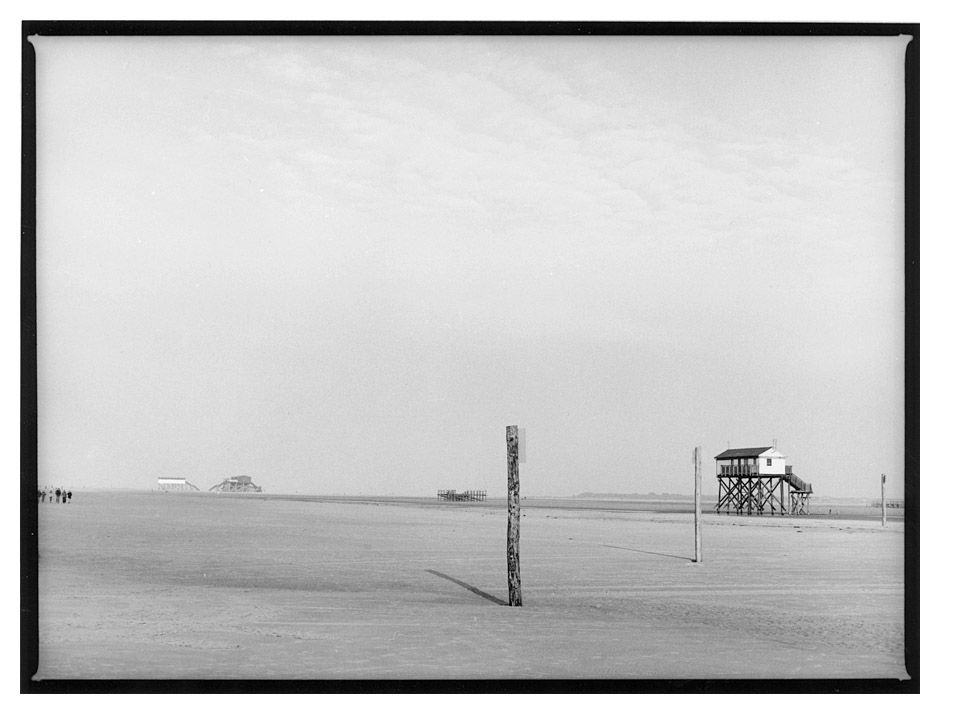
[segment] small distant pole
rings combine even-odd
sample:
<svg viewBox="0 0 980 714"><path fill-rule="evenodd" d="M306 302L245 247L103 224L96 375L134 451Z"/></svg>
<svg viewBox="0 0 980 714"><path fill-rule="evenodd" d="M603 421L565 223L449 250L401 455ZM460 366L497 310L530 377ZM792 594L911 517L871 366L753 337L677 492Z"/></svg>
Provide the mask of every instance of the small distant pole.
<svg viewBox="0 0 980 714"><path fill-rule="evenodd" d="M519 496L519 435L518 426L506 426L507 461L508 473L508 519L507 542L508 593L510 606L522 607L519 554L520 505Z"/></svg>
<svg viewBox="0 0 980 714"><path fill-rule="evenodd" d="M702 563L701 515L701 498L702 484L701 461L701 450L699 445L694 451L695 477L695 556L694 563Z"/></svg>
<svg viewBox="0 0 980 714"><path fill-rule="evenodd" d="M886 526L886 512L885 491L886 475L881 473L881 523L883 527Z"/></svg>

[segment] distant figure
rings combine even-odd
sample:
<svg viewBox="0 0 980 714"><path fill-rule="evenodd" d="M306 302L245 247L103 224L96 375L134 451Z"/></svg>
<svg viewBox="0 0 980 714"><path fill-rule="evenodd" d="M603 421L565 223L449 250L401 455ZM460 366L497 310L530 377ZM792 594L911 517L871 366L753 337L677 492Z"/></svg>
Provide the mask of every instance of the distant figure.
<svg viewBox="0 0 980 714"><path fill-rule="evenodd" d="M67 501L67 503L71 504L70 503L72 495L72 491L68 491L66 495Z"/></svg>
<svg viewBox="0 0 980 714"><path fill-rule="evenodd" d="M60 487L56 489L55 490L55 501L56 503L61 500L61 491Z"/></svg>
<svg viewBox="0 0 980 714"><path fill-rule="evenodd" d="M46 498L46 492L43 488L39 490L39 502L44 503Z"/></svg>
<svg viewBox="0 0 980 714"><path fill-rule="evenodd" d="M66 490L62 490L62 504L66 504L68 499L68 495Z"/></svg>
<svg viewBox="0 0 980 714"><path fill-rule="evenodd" d="M54 503L54 490L52 487L48 487L47 492L48 502Z"/></svg>

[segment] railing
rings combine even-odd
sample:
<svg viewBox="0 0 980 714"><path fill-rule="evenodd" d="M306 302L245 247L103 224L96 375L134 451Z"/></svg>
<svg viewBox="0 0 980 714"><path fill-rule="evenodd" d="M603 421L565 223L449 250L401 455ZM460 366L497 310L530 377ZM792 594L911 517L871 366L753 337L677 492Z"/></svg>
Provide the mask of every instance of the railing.
<svg viewBox="0 0 980 714"><path fill-rule="evenodd" d="M759 474L759 465L722 465L718 467L717 477L743 477L784 478L789 483L791 488L801 492L812 493L812 484L805 482L792 472L792 466L785 466L785 474Z"/></svg>
<svg viewBox="0 0 980 714"><path fill-rule="evenodd" d="M786 477L790 484L791 488L801 492L812 493L812 484L805 482L797 476L789 472Z"/></svg>
<svg viewBox="0 0 980 714"><path fill-rule="evenodd" d="M754 476L759 475L759 469L758 465L734 465L730 466L726 465L721 465L718 475L723 476Z"/></svg>

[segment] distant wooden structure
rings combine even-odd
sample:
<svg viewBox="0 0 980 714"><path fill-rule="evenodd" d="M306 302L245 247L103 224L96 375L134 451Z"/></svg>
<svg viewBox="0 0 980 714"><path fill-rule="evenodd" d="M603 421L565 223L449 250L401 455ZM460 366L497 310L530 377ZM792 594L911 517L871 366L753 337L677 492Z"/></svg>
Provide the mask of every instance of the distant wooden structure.
<svg viewBox="0 0 980 714"><path fill-rule="evenodd" d="M210 488L208 492L217 492L258 493L262 492L261 487L251 481L251 477L244 475L229 478Z"/></svg>
<svg viewBox="0 0 980 714"><path fill-rule="evenodd" d="M792 472L792 466L786 465L786 457L776 451L775 447L753 447L728 449L715 457L718 483L718 500L715 513L758 514L809 515L809 503L813 485L805 482ZM786 491L790 496L788 507L786 500Z"/></svg>
<svg viewBox="0 0 980 714"><path fill-rule="evenodd" d="M158 480L158 490L165 491L199 491L199 489L185 478L175 477L160 477Z"/></svg>
<svg viewBox="0 0 980 714"><path fill-rule="evenodd" d="M469 490L462 492L458 492L454 490L438 490L437 497L441 500L457 502L461 502L486 501L486 491L478 490Z"/></svg>

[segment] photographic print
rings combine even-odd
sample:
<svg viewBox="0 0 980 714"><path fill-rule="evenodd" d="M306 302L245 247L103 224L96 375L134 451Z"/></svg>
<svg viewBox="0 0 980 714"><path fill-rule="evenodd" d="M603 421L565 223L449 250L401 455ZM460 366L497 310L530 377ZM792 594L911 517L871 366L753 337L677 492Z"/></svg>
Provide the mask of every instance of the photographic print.
<svg viewBox="0 0 980 714"><path fill-rule="evenodd" d="M26 23L34 127L36 288L37 464L32 608L37 637L26 663L30 685L132 681L149 688L189 680L401 687L430 681L444 686L656 686L655 682L871 682L897 688L917 676L917 616L904 514L919 479L908 467L918 394L906 388L910 338L907 250L917 248L917 225L908 225L909 73L916 79L915 25L846 28L613 26L362 25L134 29Z"/></svg>

